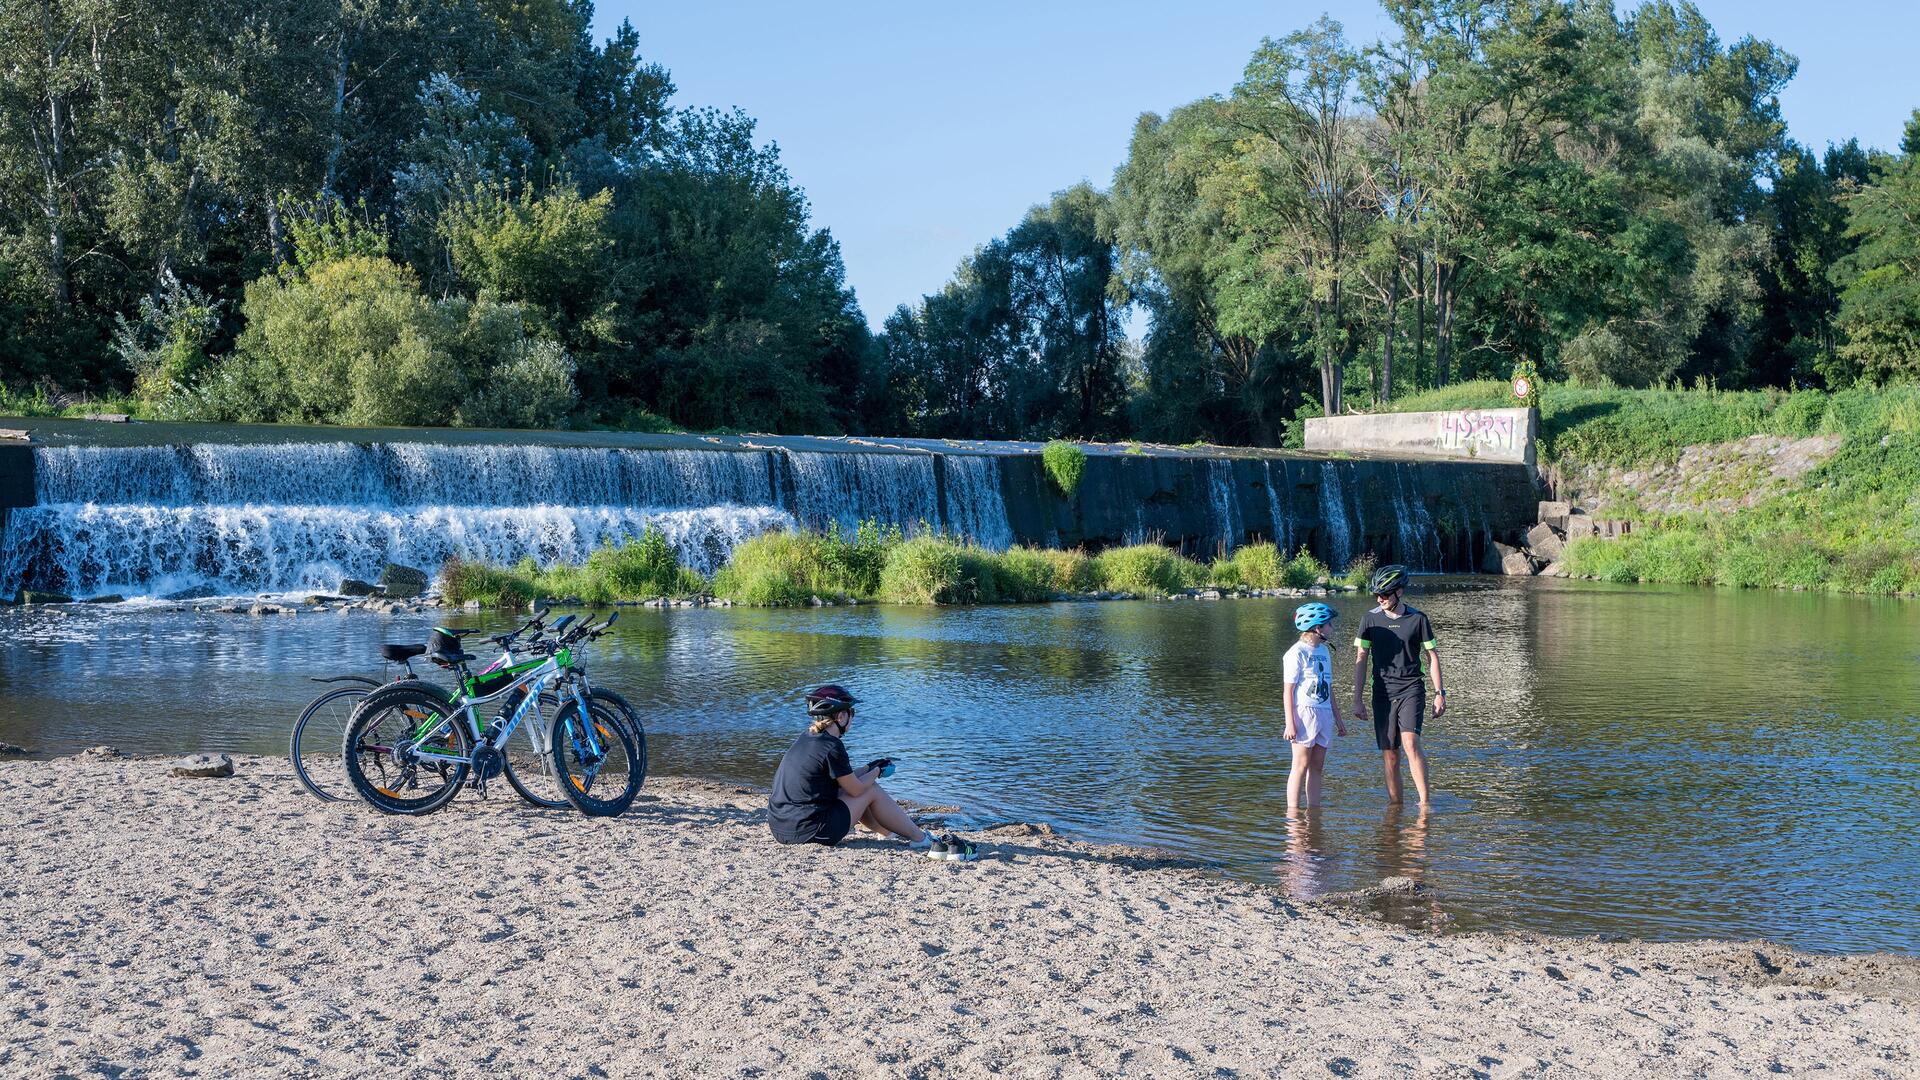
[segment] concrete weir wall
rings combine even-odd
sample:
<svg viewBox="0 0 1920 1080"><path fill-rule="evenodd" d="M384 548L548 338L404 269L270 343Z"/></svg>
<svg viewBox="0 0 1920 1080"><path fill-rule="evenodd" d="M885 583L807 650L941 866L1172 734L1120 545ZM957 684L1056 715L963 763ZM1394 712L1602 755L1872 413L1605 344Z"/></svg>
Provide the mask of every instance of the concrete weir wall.
<svg viewBox="0 0 1920 1080"><path fill-rule="evenodd" d="M1384 413L1307 419L1304 442L1307 450L1317 452L1365 452L1459 460L1470 460L1535 465L1539 414L1531 408L1439 411L1431 412Z"/></svg>
<svg viewBox="0 0 1920 1080"><path fill-rule="evenodd" d="M1207 447L1089 444L1082 480L1070 499L1053 488L1037 443L898 439L295 427L0 419L0 426L28 429L33 443L0 445L0 510L36 505L36 453L73 448L119 448L137 455L139 478L179 471L185 486L168 489L174 502L245 503L269 537L273 522L328 501L329 461L368 458L375 482L394 462L430 459L454 493L431 501L458 504L465 477L518 461L587 477L609 459L598 453L566 458L546 450L612 451L630 462L673 462L669 474L692 470L684 490L692 501L646 503L661 506L761 504L808 525L832 524L830 514L879 517L910 531L925 523L993 544L1099 548L1155 541L1207 559L1253 541L1273 541L1290 551L1305 547L1336 568L1364 553L1431 571L1475 571L1490 541L1515 542L1534 520L1540 494L1534 470L1523 461L1485 452L1455 457L1357 452L1296 452ZM36 512L40 548L10 534L26 576L68 536L100 538L98 526L63 530L66 517L89 522L110 518L110 505L158 499L122 482L126 469L100 458L84 473L66 450L49 507ZM758 496L709 480L745 474L763 477ZM487 514L517 513L517 501L488 503ZM605 496L563 496L539 502L607 501Z"/></svg>

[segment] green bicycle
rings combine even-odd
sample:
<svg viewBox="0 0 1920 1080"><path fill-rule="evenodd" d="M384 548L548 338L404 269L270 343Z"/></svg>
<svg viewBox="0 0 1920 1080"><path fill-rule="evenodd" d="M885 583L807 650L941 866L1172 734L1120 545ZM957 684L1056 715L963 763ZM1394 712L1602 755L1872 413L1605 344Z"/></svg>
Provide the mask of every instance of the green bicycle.
<svg viewBox="0 0 1920 1080"><path fill-rule="evenodd" d="M618 616L566 630L570 616L544 634L544 609L516 631L487 639L502 648L501 658L477 675L472 672L458 632L436 628L429 639L426 658L457 673L460 691L449 699L417 684L393 683L369 693L354 710L342 746L346 775L358 795L383 812L421 815L445 806L469 780L483 795L490 780L508 772L507 739L528 720L539 755L564 802L591 816L613 816L626 811L644 780L646 760L626 717L603 695L595 695L575 662L574 648L605 633ZM476 708L501 701L500 715L483 727ZM512 652L522 636L532 633L523 650L535 658L521 661ZM555 704L551 721L543 716L542 701Z"/></svg>

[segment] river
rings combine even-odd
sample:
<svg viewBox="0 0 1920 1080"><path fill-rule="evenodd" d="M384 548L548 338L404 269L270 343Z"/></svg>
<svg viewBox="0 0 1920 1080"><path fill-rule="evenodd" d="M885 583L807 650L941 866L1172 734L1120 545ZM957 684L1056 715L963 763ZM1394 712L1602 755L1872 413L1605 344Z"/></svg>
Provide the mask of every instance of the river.
<svg viewBox="0 0 1920 1080"><path fill-rule="evenodd" d="M890 754L901 763L892 790L921 803L957 807L965 824L1043 820L1080 839L1164 846L1307 897L1411 875L1435 891L1401 918L1450 930L1498 929L1656 938L1764 938L1815 952L1920 951L1920 872L1912 820L1920 785L1920 607L1909 602L1774 592L1423 578L1411 598L1439 627L1452 710L1427 728L1436 801L1430 813L1385 807L1372 735L1355 724L1329 755L1327 806L1307 820L1288 821L1276 674L1294 603L1280 600L1077 603L959 609L901 608L631 610L590 655L596 681L622 689L646 711L654 771L764 784L802 719L797 696L806 684L842 680L865 699L849 741L855 760ZM317 672L374 671L373 644L421 639L432 617L346 613L257 618L103 605L0 612L0 738L52 754L106 742L137 754L213 750L284 753L285 731ZM1363 602L1336 596L1344 630L1356 624ZM497 617L443 614L455 624L501 623ZM1343 700L1351 667L1335 664Z"/></svg>

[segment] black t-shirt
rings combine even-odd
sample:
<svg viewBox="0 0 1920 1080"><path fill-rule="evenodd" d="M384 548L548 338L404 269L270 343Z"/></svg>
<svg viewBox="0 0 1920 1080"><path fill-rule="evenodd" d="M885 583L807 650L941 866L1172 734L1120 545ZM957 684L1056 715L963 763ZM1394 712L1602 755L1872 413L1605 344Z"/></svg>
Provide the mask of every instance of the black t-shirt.
<svg viewBox="0 0 1920 1080"><path fill-rule="evenodd" d="M800 735L785 754L774 776L768 807L769 824L776 839L786 843L810 843L820 832L830 807L838 802L841 789L836 780L853 772L843 741L833 734L805 732Z"/></svg>
<svg viewBox="0 0 1920 1080"><path fill-rule="evenodd" d="M1404 605L1397 616L1390 616L1377 606L1364 615L1357 632L1355 645L1369 650L1371 656L1374 690L1395 698L1420 687L1423 678L1422 653L1434 646L1434 631L1424 612Z"/></svg>

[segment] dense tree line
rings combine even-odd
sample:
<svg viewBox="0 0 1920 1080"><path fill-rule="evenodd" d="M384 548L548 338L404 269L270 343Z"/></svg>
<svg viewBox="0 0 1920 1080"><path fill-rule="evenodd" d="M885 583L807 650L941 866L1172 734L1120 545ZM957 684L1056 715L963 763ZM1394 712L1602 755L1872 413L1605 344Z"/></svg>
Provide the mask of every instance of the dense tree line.
<svg viewBox="0 0 1920 1080"><path fill-rule="evenodd" d="M1779 46L1747 37L1726 45L1692 4L1655 0L1622 17L1599 0L1386 0L1394 34L1361 47L1329 19L1260 45L1232 90L1141 120L1109 191L1071 189L968 259L949 286L889 318L879 349L896 425L933 434L1071 435L1277 443L1295 416L1357 407L1461 379L1507 375L1523 359L1552 376L1636 386L1707 379L1723 387L1839 385L1920 375L1920 113L1898 155L1865 152L1853 141L1819 155L1789 139L1776 99L1797 65ZM1137 356L1109 332L1137 304L1151 327ZM1101 392L1082 392L1087 371L1099 371ZM1056 272L1021 276L1022 259Z"/></svg>
<svg viewBox="0 0 1920 1080"><path fill-rule="evenodd" d="M1836 386L1920 375L1920 113L1897 152L1799 146L1788 135L1776 100L1797 62L1765 40L1724 42L1691 4L1654 0L1623 16L1607 0L1385 0L1393 33L1362 45L1328 19L1261 43L1231 89L1139 121L1109 188L1069 187L975 250L946 285L867 332L831 236L810 226L806 200L744 114L675 106L668 71L644 58L631 25L596 43L586 0L42 0L0 6L0 391L132 396L153 416L361 423L565 424L1278 443L1304 414L1348 409L1532 362L1548 375L1637 386L1708 379L1722 386Z"/></svg>
<svg viewBox="0 0 1920 1080"><path fill-rule="evenodd" d="M869 338L830 235L810 228L806 201L744 114L672 107L669 73L643 59L631 25L595 44L586 0L47 0L0 6L0 381L13 391L132 392L156 415L341 422L556 424L560 422L821 430L850 426Z"/></svg>

